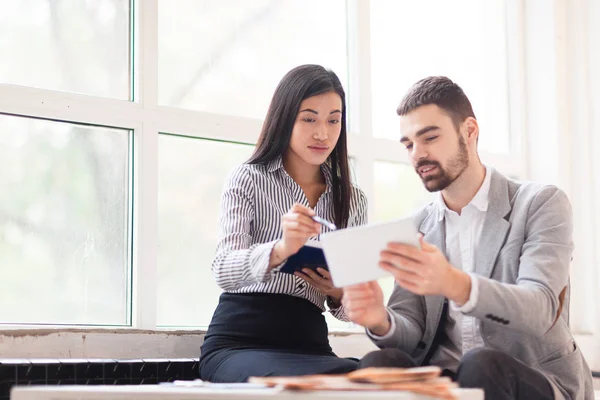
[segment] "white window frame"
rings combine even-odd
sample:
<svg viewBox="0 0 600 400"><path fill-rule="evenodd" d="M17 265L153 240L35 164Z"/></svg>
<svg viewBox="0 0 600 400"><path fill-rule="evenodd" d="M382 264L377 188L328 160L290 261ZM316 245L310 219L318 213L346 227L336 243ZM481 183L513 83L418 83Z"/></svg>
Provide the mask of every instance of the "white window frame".
<svg viewBox="0 0 600 400"><path fill-rule="evenodd" d="M162 132L241 143L255 143L262 124L260 120L166 107L158 105L158 0L137 0L134 9L137 15L135 30L136 44L134 86L137 102L111 99L12 85L0 84L0 112L17 115L130 129L134 132L135 154L134 218L132 315L131 326L115 330L119 332L168 330L156 326L157 261L158 255L158 134ZM370 200L374 197L373 174L375 161L409 164L406 152L398 141L372 137L371 69L370 52L370 0L347 0L348 22L349 107L352 111L349 129L349 152L356 162L355 171L362 188ZM509 100L511 138L510 143L511 154L502 155L482 152L481 157L485 162L512 176L527 177L524 105L525 80L524 69L523 19L524 15L522 0L507 0ZM98 333L98 327L73 326L76 336L81 332ZM47 329L49 326L13 326L1 325L0 329ZM374 201L369 201L369 218L374 215ZM56 332L68 330L63 326L56 326ZM197 330L188 333L203 333Z"/></svg>

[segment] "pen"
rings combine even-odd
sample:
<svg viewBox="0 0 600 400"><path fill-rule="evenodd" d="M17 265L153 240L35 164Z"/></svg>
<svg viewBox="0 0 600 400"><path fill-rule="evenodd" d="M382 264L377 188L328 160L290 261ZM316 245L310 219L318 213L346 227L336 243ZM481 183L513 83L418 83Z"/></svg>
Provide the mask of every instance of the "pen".
<svg viewBox="0 0 600 400"><path fill-rule="evenodd" d="M336 230L337 228L335 224L320 217L315 215L311 217L314 221L320 224L325 226L331 230Z"/></svg>

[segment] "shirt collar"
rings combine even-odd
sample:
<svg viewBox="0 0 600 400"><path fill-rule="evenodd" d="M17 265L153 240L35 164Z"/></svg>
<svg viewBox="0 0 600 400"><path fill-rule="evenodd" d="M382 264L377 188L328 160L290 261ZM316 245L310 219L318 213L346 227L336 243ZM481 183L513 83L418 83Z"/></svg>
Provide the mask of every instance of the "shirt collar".
<svg viewBox="0 0 600 400"><path fill-rule="evenodd" d="M467 206L471 205L483 212L487 211L489 204L489 193L491 182L491 172L489 168L485 167L485 177L483 182L481 186L478 191L472 199ZM444 217L446 212L450 212L451 211L447 206L440 191L438 194L436 201L438 212L438 221L441 221Z"/></svg>
<svg viewBox="0 0 600 400"><path fill-rule="evenodd" d="M279 169L283 168L283 164L282 157L278 157L272 160L267 163L267 171L269 172L273 172Z"/></svg>
<svg viewBox="0 0 600 400"><path fill-rule="evenodd" d="M487 211L489 203L489 194L491 182L491 172L486 166L485 171L485 177L483 182L480 188L474 197L471 201L470 204L474 205L477 209L483 212Z"/></svg>

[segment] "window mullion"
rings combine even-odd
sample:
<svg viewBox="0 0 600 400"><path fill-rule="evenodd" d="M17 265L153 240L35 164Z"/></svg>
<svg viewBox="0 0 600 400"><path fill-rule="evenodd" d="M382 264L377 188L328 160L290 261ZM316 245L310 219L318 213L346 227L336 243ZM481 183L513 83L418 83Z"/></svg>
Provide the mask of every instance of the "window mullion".
<svg viewBox="0 0 600 400"><path fill-rule="evenodd" d="M137 156L134 168L135 183L134 188L134 240L133 252L134 256L133 275L133 311L132 326L142 329L155 329L157 316L158 217L158 131L154 122L146 119L134 134L135 152ZM145 0L136 2L139 9L139 39L135 42L139 43L137 76L139 84L139 101L145 111L144 115L148 115L148 111L157 109L158 87L158 0Z"/></svg>

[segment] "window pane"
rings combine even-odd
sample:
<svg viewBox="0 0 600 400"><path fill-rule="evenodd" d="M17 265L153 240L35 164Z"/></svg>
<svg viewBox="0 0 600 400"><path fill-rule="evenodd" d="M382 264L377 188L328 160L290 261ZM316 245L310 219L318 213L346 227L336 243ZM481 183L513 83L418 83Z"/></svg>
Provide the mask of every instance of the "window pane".
<svg viewBox="0 0 600 400"><path fill-rule="evenodd" d="M373 222L381 222L410 216L414 212L431 200L435 195L427 192L417 174L411 166L407 164L392 163L375 161L374 166L374 206L375 214Z"/></svg>
<svg viewBox="0 0 600 400"><path fill-rule="evenodd" d="M372 0L371 5L371 50L372 58L373 136L399 140L399 120L395 111L401 99L411 85L420 79L430 75L446 75L461 86L471 101L481 128L480 149L503 154L509 152L509 130L505 0L454 0L390 1Z"/></svg>
<svg viewBox="0 0 600 400"><path fill-rule="evenodd" d="M161 326L208 326L217 303L221 291L212 277L211 264L215 253L216 245L221 195L226 178L234 167L248 159L253 150L253 146L165 135L159 135L159 246L158 275L158 306L157 323Z"/></svg>
<svg viewBox="0 0 600 400"><path fill-rule="evenodd" d="M348 160L349 167L351 176L351 180L353 184L359 185L358 180L356 169L357 160L353 157L349 157Z"/></svg>
<svg viewBox="0 0 600 400"><path fill-rule="evenodd" d="M122 99L128 99L130 91L129 82L129 0L94 0L76 1L20 0L3 2L0 14L0 54L4 55L0 64L0 83L6 83Z"/></svg>
<svg viewBox="0 0 600 400"><path fill-rule="evenodd" d="M316 63L333 69L343 83L347 82L346 26L345 0L307 0L303 1L233 0L210 1L206 0L159 0L159 100L160 104L223 114L259 118L264 118L272 94L277 84L286 72L301 64Z"/></svg>
<svg viewBox="0 0 600 400"><path fill-rule="evenodd" d="M0 322L11 323L84 324L123 325L128 324L129 241L128 227L129 213L129 131L0 115L0 194L0 270Z"/></svg>

